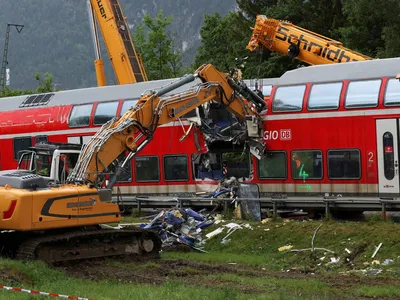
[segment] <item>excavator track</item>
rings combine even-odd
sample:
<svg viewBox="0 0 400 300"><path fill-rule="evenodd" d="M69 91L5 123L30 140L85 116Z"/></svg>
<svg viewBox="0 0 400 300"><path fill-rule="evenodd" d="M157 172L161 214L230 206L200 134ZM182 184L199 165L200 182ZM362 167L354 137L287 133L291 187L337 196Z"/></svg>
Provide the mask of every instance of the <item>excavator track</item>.
<svg viewBox="0 0 400 300"><path fill-rule="evenodd" d="M52 234L28 239L21 243L16 252L16 258L23 260L41 260L50 264L95 258L100 258L113 256L132 255L139 257L150 258L157 258L161 249L161 240L156 234L139 228L133 229L103 229L84 231L74 231L66 233L56 234Z"/></svg>

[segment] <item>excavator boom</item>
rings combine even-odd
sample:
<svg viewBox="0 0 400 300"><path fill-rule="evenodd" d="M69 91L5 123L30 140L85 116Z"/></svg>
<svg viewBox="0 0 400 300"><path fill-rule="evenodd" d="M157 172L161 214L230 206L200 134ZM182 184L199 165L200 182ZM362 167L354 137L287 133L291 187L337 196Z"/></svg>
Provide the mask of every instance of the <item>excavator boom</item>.
<svg viewBox="0 0 400 300"><path fill-rule="evenodd" d="M258 113L266 107L263 99L253 92L241 81L237 80L225 73L217 71L214 66L209 64L201 66L193 75L188 75L179 81L156 92L151 92L143 95L134 108L130 109L118 120L113 119L104 125L82 150L77 164L67 180L72 182L96 183L97 175L102 172L122 153L128 150L132 153L130 158L142 148L151 139L154 132L158 126L177 120L185 114L207 102L216 101L222 104L241 121L246 122L248 118L257 129L257 137L261 138L263 134L258 131L262 128ZM180 86L193 81L197 76L203 82L186 91L174 95L166 96L165 94ZM248 103L244 98L246 96Z"/></svg>
<svg viewBox="0 0 400 300"><path fill-rule="evenodd" d="M370 60L371 58L355 51L343 47L342 43L323 36L305 29L297 26L287 21L280 21L268 18L263 15L258 15L256 21L251 38L246 48L252 51L263 47L275 52L287 55L292 58L296 58L311 65L346 62L355 61Z"/></svg>
<svg viewBox="0 0 400 300"><path fill-rule="evenodd" d="M122 219L118 204L111 201L112 187L115 182L116 175L106 188L102 188L101 173L123 152L130 151L124 164L141 150L151 139L158 126L178 119L188 112L200 107L207 102L221 106L236 115L238 121L244 125L236 136L248 146L253 154L261 155L264 150L262 121L258 114L267 107L262 98L250 90L238 76L240 72L228 74L217 71L212 65L203 65L195 73L159 90L145 93L139 100L136 106L127 111L121 118L111 120L103 126L81 151L77 163L64 184L53 183L49 186L41 176L24 171L0 171L0 209L2 218L0 220L0 251L24 259L40 259L50 263L99 257L122 255L134 255L152 257L157 256L161 248L161 241L158 235L140 228L106 229L100 225L106 223L116 223ZM199 78L201 83L183 92L172 94L168 93L195 79Z"/></svg>

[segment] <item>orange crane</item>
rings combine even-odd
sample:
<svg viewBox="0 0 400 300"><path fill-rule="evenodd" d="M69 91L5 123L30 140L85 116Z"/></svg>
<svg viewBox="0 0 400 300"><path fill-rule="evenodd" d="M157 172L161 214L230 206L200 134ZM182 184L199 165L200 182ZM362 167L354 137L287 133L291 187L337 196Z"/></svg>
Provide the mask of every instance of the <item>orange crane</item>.
<svg viewBox="0 0 400 300"><path fill-rule="evenodd" d="M118 84L126 84L147 81L148 79L142 62L139 54L136 50L131 37L128 24L124 16L118 0L88 0L88 6L89 14L93 35L94 46L96 54L96 60L94 61L98 86L106 86L106 81L104 69L104 64L101 58L99 41L96 23L97 23L101 31L117 80Z"/></svg>
<svg viewBox="0 0 400 300"><path fill-rule="evenodd" d="M343 47L342 43L297 26L288 21L281 21L269 18L263 15L258 15L256 21L251 38L246 48L253 51L262 47L266 48L277 53L286 54L291 58L296 58L311 65L370 60L372 58L347 48Z"/></svg>

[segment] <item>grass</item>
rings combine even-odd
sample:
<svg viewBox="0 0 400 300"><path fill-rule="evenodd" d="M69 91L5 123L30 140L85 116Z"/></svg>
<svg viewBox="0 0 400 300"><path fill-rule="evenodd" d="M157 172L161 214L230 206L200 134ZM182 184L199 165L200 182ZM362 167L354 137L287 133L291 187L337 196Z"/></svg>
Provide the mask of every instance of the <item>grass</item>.
<svg viewBox="0 0 400 300"><path fill-rule="evenodd" d="M276 296L285 294L300 297L303 299L312 299L322 291L324 292L320 296L322 299L328 296L331 297L339 297L341 291L334 288L330 288L327 283L318 281L317 279L307 279L277 278L270 276L265 276L258 278L250 278L229 274L224 274L222 275L209 275L210 278L218 280L227 280L233 282L234 284L240 284L256 288L262 289L266 292L272 292Z"/></svg>
<svg viewBox="0 0 400 300"><path fill-rule="evenodd" d="M252 265L264 265L271 269L278 270L292 266L298 266L303 259L308 264L311 257L311 251L295 253L279 252L277 248L287 245L292 245L294 249L311 248L311 240L314 232L320 223L307 221L301 222L289 222L277 221L264 224L251 224L255 230L242 229L235 232L230 236L231 241L225 245L220 243L226 232L219 235L208 241L205 248L210 254L201 255L204 260L216 261L231 260L235 262L240 262ZM382 262L386 259L397 259L400 253L400 224L389 222L339 222L323 222L323 224L315 238L315 247L325 248L334 251L334 255L326 254L322 251L316 251L317 258L326 257L339 257L343 260L349 257L356 266L363 267L365 262L376 260ZM373 260L371 257L379 243L383 243L381 248ZM345 249L351 251L354 257L348 254ZM192 258L198 258L197 254ZM393 266L398 266L396 262Z"/></svg>
<svg viewBox="0 0 400 300"><path fill-rule="evenodd" d="M172 282L157 286L143 285L134 285L126 283L121 283L117 281L96 281L75 279L68 277L61 272L50 269L42 263L36 262L23 263L18 261L0 260L0 269L7 268L11 268L23 271L29 278L29 282L13 282L12 286L17 287L22 287L26 289L35 289L41 291L99 299L153 299L159 298L188 299L188 298L197 299L200 294L202 299L227 299L232 296L241 300L239 293L226 289L214 290L210 288L196 287L188 287L182 284ZM0 299L33 299L34 296L22 293L0 290ZM2 283L5 285L11 283L6 281Z"/></svg>
<svg viewBox="0 0 400 300"><path fill-rule="evenodd" d="M355 291L355 294L360 296L367 297L400 297L400 290L398 287L394 287L387 285L383 286L377 286L379 287L373 286L362 286L358 287Z"/></svg>
<svg viewBox="0 0 400 300"><path fill-rule="evenodd" d="M158 298L189 299L338 299L345 295L350 298L381 297L400 298L400 224L371 219L366 222L334 222L330 220L324 221L315 239L315 246L332 250L336 254L330 254L318 251L315 259L309 251L297 253L287 252L279 252L278 248L285 245L292 245L293 249L310 248L312 235L321 222L312 221L296 222L273 221L265 224L250 223L254 230L242 229L232 233L229 244L221 244L221 239L226 235L226 231L208 241L204 248L210 253L186 252L161 252L162 260L136 264L110 260L105 262L105 266L113 270L131 270L132 274L162 274L163 260L186 260L227 266L233 262L238 269L249 268L259 276L221 272L218 268L211 272L199 271L195 265L183 266L180 273L187 277L167 276L162 284L131 284L125 277L124 281L118 280L118 274L109 280L97 280L79 279L68 276L61 270L52 269L40 262L24 262L0 259L0 284L63 294L100 299L141 299ZM367 276L357 273L343 276L343 272L360 269L365 269L369 267L384 270L377 276ZM0 299L33 299L40 297L0 290ZM377 260L381 263L388 258L395 261L388 265L371 265L372 260ZM371 257L378 243L383 243L375 258ZM331 257L340 257L340 263L329 263ZM212 231L222 224L207 229ZM135 219L131 217L125 223Z"/></svg>

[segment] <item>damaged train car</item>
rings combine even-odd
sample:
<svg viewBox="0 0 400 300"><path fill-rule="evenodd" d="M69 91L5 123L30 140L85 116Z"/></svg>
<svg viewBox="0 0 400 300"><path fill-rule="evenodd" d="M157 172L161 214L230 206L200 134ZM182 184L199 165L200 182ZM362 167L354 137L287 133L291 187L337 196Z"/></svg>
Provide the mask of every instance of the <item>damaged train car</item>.
<svg viewBox="0 0 400 300"><path fill-rule="evenodd" d="M8 170L17 168L30 169L50 180L62 181L67 177L75 162L79 151L73 144L85 144L105 122L112 118L124 114L130 107L134 106L143 92L156 89L170 84L177 79L168 79L127 85L100 87L33 95L3 98L0 117L0 170ZM252 170L249 151L243 153L243 141L247 132L246 123L241 122L224 108L214 102L203 106L185 115L181 120L161 126L155 133L152 141L123 170L118 179L118 192L127 200L135 196L193 195L197 192L209 192L215 190L223 176L233 176L243 179L251 178ZM262 86L259 81L256 88L261 89L268 95L272 84ZM177 88L174 93L187 89L198 82ZM253 88L256 82L246 81L247 85ZM42 142L53 144L45 146ZM118 159L114 165L118 165Z"/></svg>

